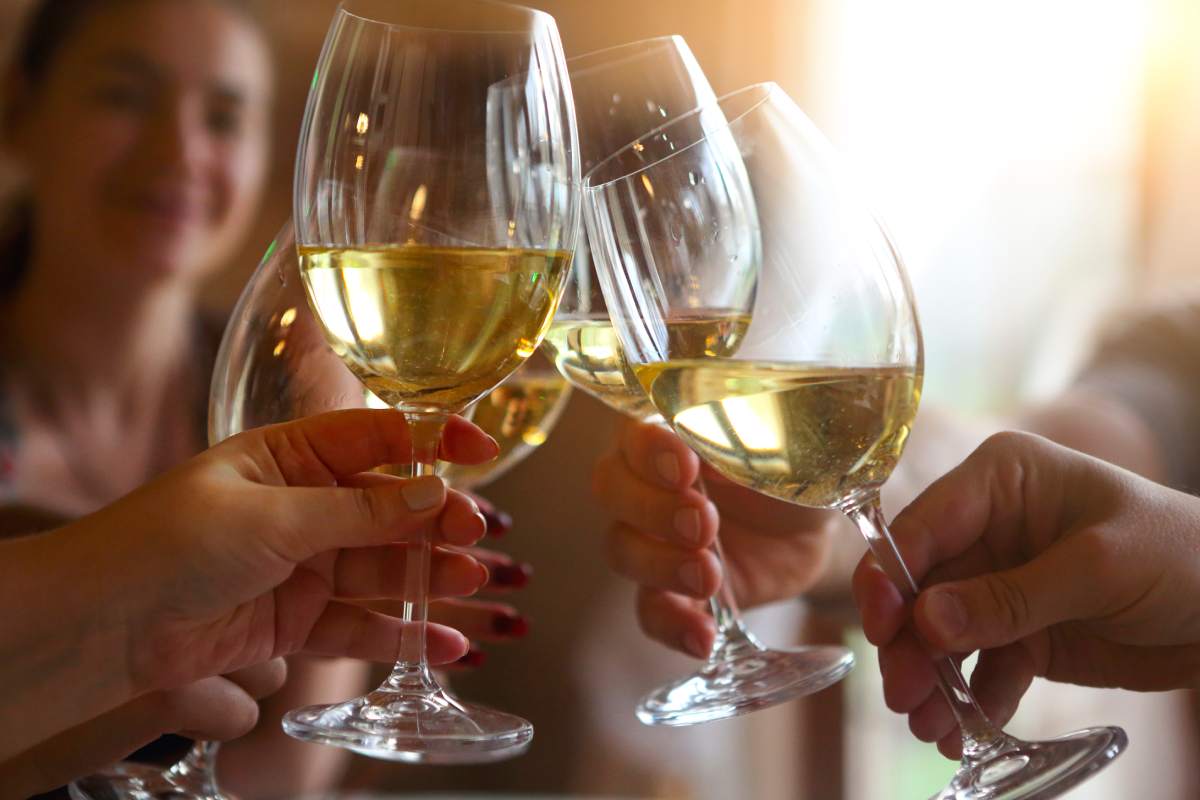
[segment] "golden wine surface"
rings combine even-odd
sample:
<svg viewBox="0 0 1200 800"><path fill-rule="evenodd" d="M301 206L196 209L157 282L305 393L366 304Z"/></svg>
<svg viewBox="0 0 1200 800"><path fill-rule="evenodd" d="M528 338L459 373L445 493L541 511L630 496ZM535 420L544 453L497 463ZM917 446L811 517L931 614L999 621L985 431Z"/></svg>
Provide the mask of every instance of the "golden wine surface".
<svg viewBox="0 0 1200 800"><path fill-rule="evenodd" d="M570 389L562 377L551 370L530 370L527 366L515 373L475 404L470 415L473 422L497 441L500 446L500 454L490 462L471 466L441 462L438 472L453 486L460 489L475 486L494 478L525 457L533 449L544 443L566 404Z"/></svg>
<svg viewBox="0 0 1200 800"><path fill-rule="evenodd" d="M368 389L390 405L412 411L457 412L495 387L537 349L555 312L572 256L567 251L429 247L412 245L341 249L300 246L302 273L310 301L331 346Z"/></svg>
<svg viewBox="0 0 1200 800"><path fill-rule="evenodd" d="M560 372L569 382L620 412L640 420L656 417L658 413L642 388L636 375L623 356L616 332L607 317L603 319L555 320L546 336L544 347ZM669 347L685 352L702 352L715 357L731 355L737 348L745 334L750 319L747 315L729 314L695 319L678 319L667 323Z"/></svg>
<svg viewBox="0 0 1200 800"><path fill-rule="evenodd" d="M735 482L779 498L809 506L835 507L882 484L892 471L905 445L919 402L921 376L910 367L842 367L729 360L693 359L638 366L637 377L679 435L705 460Z"/></svg>

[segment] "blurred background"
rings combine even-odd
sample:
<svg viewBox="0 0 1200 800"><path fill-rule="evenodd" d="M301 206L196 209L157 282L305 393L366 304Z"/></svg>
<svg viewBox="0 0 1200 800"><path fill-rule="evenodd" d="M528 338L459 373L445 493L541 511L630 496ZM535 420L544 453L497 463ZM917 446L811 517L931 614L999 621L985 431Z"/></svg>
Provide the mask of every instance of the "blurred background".
<svg viewBox="0 0 1200 800"><path fill-rule="evenodd" d="M719 93L769 78L780 82L828 135L870 194L898 240L915 285L927 342L926 402L968 414L999 414L1064 387L1087 354L1095 333L1116 310L1186 291L1200 271L1200 47L1200 5L1193 0L1014 0L1003 4L942 0L533 0L558 19L568 56L663 33L684 35ZM507 764L453 770L399 767L357 759L349 777L355 788L570 793L656 798L918 798L950 776L953 766L909 736L905 724L884 708L872 654L854 628L854 614L838 599L757 611L751 626L774 643L847 639L858 649L861 663L848 683L809 700L701 729L670 731L641 728L632 715L633 702L644 690L690 666L644 640L635 629L631 588L609 576L598 552L601 519L587 494L592 463L611 438L617 419L579 391L553 436L536 454L483 492L517 522L503 547L534 565L537 575L516 603L533 618L533 634L521 644L491 650L485 667L456 681L464 695L527 715L539 731L530 755ZM1200 797L1194 707L1189 697L1099 693L1039 684L1010 729L1016 735L1047 735L1099 722L1123 725L1134 745L1119 763L1083 789L1088 798L1126 798L1138 792L1157 798ZM267 243L290 213L291 167L304 98L334 0L261 3L279 67L273 176L253 237L207 292L213 308L229 308ZM22 0L0 0L0 31L11 34L26 4Z"/></svg>

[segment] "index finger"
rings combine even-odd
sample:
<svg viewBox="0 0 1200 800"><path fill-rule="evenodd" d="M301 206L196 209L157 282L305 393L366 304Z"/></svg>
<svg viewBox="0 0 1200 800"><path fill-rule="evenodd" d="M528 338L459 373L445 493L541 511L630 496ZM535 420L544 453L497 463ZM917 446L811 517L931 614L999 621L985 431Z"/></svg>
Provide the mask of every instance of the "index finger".
<svg viewBox="0 0 1200 800"><path fill-rule="evenodd" d="M330 486L338 479L366 471L381 465L412 462L413 452L409 425L403 412L390 409L351 409L336 411L251 431L232 438L229 445L247 449L265 475L277 475L287 486ZM495 456L499 449L492 438L462 417L449 417L442 436L439 455L461 463L479 463Z"/></svg>
<svg viewBox="0 0 1200 800"><path fill-rule="evenodd" d="M852 577L852 593L860 614L864 634L870 643L878 647L891 642L903 627L907 619L908 609L903 596L879 565L873 556L868 551L859 563Z"/></svg>
<svg viewBox="0 0 1200 800"><path fill-rule="evenodd" d="M633 473L642 480L663 488L678 490L686 488L694 484L699 476L700 460L677 435L662 425L627 420L618 433L618 447L622 457Z"/></svg>

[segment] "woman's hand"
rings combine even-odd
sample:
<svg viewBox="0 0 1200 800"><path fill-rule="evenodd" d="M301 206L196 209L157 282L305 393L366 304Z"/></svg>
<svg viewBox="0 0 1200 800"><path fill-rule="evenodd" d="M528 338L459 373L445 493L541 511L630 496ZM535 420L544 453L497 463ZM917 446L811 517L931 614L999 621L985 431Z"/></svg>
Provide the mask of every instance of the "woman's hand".
<svg viewBox="0 0 1200 800"><path fill-rule="evenodd" d="M999 725L1009 720L1034 676L1083 685L1149 691L1197 686L1200 675L1200 616L1196 612L1200 588L1200 501L1029 434L1007 433L991 437L962 464L932 485L894 520L891 532L914 578L925 587L910 609L871 557L863 558L853 582L867 638L879 647L886 702L896 712L907 714L913 734L925 741L937 741L943 753L956 759L960 752L959 733L948 707L936 688L931 653L981 653L971 684L986 713Z"/></svg>
<svg viewBox="0 0 1200 800"><path fill-rule="evenodd" d="M168 688L294 652L344 656L390 662L398 650L402 622L346 601L403 596L407 548L403 543L424 528L441 545L466 546L481 538L486 527L473 502L434 477L406 480L364 472L378 465L410 459L409 428L400 412L354 410L251 431L228 440L111 507L78 523L78 538L124 529L147 534L131 538L147 575L128 625L136 633L129 666L135 686ZM472 556L441 548L432 562L431 593L435 596L467 596L483 585L488 572ZM496 444L471 424L455 416L448 423L439 456L447 460L473 464L495 456ZM452 662L466 651L466 639L447 627L429 625L428 651L432 663Z"/></svg>
<svg viewBox="0 0 1200 800"><path fill-rule="evenodd" d="M472 501L431 477L409 481L365 472L375 466L410 459L409 427L399 411L352 410L255 430L233 437L101 511L46 534L22 537L0 544L0 606L15 611L0 617L0 635L10 654L0 662L0 719L25 721L20 725L0 726L0 760L148 693L168 691L297 652L392 662L398 652L402 621L355 605L363 599L404 597L405 541L424 529L440 546L433 559L430 594L442 597L470 595L484 584L488 572L473 556L450 548L472 545L486 528ZM441 444L440 458L474 464L495 456L496 443L465 420L451 418ZM467 638L448 627L428 625L428 654L432 663L450 663L467 652Z"/></svg>
<svg viewBox="0 0 1200 800"><path fill-rule="evenodd" d="M78 776L93 773L119 760L165 734L174 733L200 740L221 741L240 737L253 729L258 719L258 700L280 690L287 676L286 660L278 658L249 667L226 676L205 678L175 689L147 693L105 714L68 730L0 764L0 786L4 789L3 796L24 797L62 786Z"/></svg>
<svg viewBox="0 0 1200 800"><path fill-rule="evenodd" d="M701 461L677 436L660 426L627 421L619 434L616 446L596 464L593 483L596 498L616 518L606 535L606 550L613 569L639 584L638 613L641 626L652 639L702 658L708 655L716 632L705 601L717 591L722 581L721 567L711 547L719 534L732 589L740 604L749 607L799 595L812 587L820 578L830 557L832 532L841 524L839 515L786 503L736 485L706 467L702 470L709 497L694 487L701 472Z"/></svg>

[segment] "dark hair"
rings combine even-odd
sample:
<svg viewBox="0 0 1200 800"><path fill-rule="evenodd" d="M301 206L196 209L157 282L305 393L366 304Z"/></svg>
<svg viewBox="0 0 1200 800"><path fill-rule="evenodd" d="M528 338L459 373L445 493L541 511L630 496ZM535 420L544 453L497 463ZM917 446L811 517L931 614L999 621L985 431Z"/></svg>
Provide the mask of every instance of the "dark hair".
<svg viewBox="0 0 1200 800"><path fill-rule="evenodd" d="M42 82L59 52L77 30L83 26L96 13L109 10L118 4L113 0L40 0L28 15L23 32L17 40L11 64L13 72L30 87L36 87ZM31 255L33 211L29 198L20 197L12 204L0 229L0 298L7 298L19 287L25 276ZM262 27L253 0L214 0L239 12L256 27Z"/></svg>

